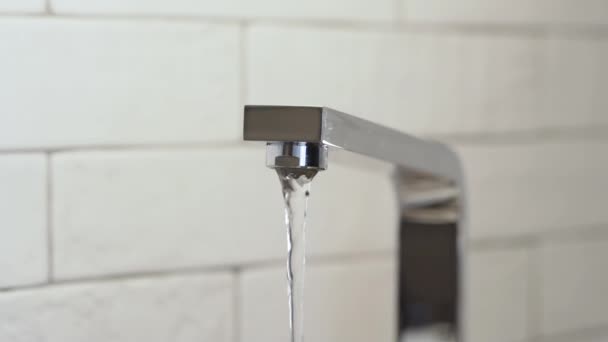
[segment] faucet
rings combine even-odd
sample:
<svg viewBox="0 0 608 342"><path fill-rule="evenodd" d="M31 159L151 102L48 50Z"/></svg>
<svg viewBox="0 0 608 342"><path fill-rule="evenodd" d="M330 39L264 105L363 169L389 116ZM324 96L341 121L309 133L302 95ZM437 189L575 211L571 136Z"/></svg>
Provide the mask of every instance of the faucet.
<svg viewBox="0 0 608 342"><path fill-rule="evenodd" d="M305 175L311 179L317 172L327 169L329 148L342 149L392 163L395 167L394 179L401 211L399 234L398 318L398 341L431 341L435 342L464 341L463 322L464 307L462 284L463 278L462 255L465 219L463 173L458 156L447 146L441 143L417 138L327 107L285 106L248 106L244 110L244 139L252 141L267 141L266 162L270 168L280 168L294 176Z"/></svg>

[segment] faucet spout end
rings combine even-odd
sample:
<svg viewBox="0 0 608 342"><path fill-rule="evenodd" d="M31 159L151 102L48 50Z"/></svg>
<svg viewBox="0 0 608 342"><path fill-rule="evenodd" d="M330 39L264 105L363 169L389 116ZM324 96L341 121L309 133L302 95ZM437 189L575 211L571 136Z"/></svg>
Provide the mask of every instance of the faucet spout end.
<svg viewBox="0 0 608 342"><path fill-rule="evenodd" d="M305 142L267 142L267 166L276 170L279 174L287 176L288 175L298 179L301 176L305 176L311 180L318 172L327 169L327 159L328 153L327 146L322 144Z"/></svg>

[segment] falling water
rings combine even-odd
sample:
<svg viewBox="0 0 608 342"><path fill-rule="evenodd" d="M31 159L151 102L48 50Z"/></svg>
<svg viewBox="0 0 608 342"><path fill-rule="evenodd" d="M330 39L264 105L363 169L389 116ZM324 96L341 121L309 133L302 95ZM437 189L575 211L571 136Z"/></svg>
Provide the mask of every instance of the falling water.
<svg viewBox="0 0 608 342"><path fill-rule="evenodd" d="M289 169L285 170L277 169L278 174L281 182L283 195L285 203L285 219L287 230L287 250L288 254L287 263L288 299L289 308L290 338L290 342L303 342L303 310L304 288L305 264L305 229L307 206L308 199L310 192L310 186L313 175L294 174L289 172Z"/></svg>

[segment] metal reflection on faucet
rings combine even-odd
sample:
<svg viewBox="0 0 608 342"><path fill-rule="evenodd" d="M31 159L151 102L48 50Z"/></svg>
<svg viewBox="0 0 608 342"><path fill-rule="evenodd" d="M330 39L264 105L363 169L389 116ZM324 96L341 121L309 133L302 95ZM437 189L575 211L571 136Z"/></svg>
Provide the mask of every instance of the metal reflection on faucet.
<svg viewBox="0 0 608 342"><path fill-rule="evenodd" d="M273 168L286 168L291 173L313 176L319 171L327 169L328 147L343 149L392 163L396 166L395 179L401 205L399 264L398 334L400 341L465 341L461 322L463 313L461 240L464 230L464 199L463 176L458 156L449 148L441 143L420 139L374 123L325 107L263 106L246 106L244 115L244 140L267 141L267 165Z"/></svg>

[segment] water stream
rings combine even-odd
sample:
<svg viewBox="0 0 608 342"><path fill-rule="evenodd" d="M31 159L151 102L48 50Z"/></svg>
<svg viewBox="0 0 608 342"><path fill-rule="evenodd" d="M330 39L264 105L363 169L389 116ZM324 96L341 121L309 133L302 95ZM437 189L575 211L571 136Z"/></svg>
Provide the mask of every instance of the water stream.
<svg viewBox="0 0 608 342"><path fill-rule="evenodd" d="M311 180L314 175L295 175L285 170L277 169L278 176L281 182L283 195L285 203L285 221L287 229L287 273L289 314L290 330L290 342L303 342L303 315L305 264L305 229L307 210L307 204L310 191Z"/></svg>

